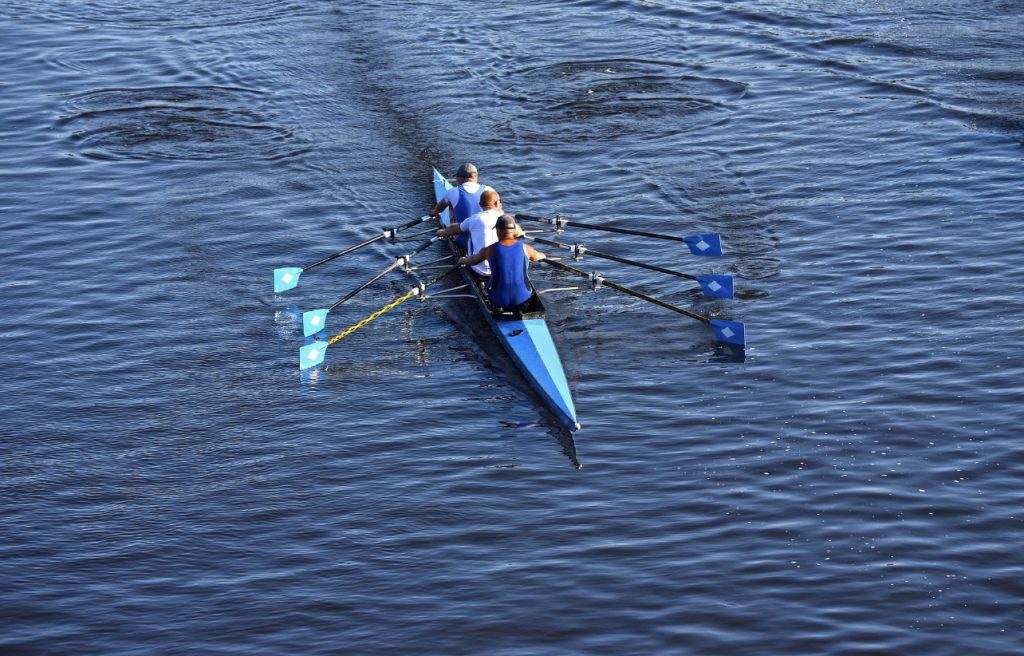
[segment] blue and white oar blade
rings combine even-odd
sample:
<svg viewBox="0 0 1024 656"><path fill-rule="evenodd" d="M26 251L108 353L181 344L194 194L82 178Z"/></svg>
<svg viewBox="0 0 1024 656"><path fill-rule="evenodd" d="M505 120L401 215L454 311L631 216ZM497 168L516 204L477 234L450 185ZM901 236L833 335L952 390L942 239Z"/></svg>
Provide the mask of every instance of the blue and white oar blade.
<svg viewBox="0 0 1024 656"><path fill-rule="evenodd" d="M326 320L329 310L324 308L304 312L302 316L303 320L303 326L304 336L309 336L314 335L323 330L325 326Z"/></svg>
<svg viewBox="0 0 1024 656"><path fill-rule="evenodd" d="M278 268L274 270L274 292L278 293L289 290L297 286L301 274L304 269L297 267L286 267L282 268Z"/></svg>
<svg viewBox="0 0 1024 656"><path fill-rule="evenodd" d="M699 256L722 256L722 249L720 235L717 233L702 233L683 237L683 241L687 244L691 254Z"/></svg>
<svg viewBox="0 0 1024 656"><path fill-rule="evenodd" d="M714 298L733 298L734 289L732 276L724 275L712 275L698 275L697 279L702 291L706 296Z"/></svg>
<svg viewBox="0 0 1024 656"><path fill-rule="evenodd" d="M323 362L327 346L327 342L321 341L315 341L300 348L300 370L302 370L319 365Z"/></svg>
<svg viewBox="0 0 1024 656"><path fill-rule="evenodd" d="M745 330L743 322L715 319L711 319L710 323L716 338L720 342L742 346L745 346Z"/></svg>

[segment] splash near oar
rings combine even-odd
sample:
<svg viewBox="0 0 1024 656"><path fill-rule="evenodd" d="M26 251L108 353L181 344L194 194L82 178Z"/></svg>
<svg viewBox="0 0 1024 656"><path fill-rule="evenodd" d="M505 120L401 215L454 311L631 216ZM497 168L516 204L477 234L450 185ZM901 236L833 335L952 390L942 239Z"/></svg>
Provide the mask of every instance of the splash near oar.
<svg viewBox="0 0 1024 656"><path fill-rule="evenodd" d="M682 237L638 230L571 221L561 216L556 216L551 218L534 216L523 214L515 214L517 220L525 220L553 225L558 233L566 227L574 227L592 230L603 231L685 243L692 255L715 257L723 255L721 240L719 233L701 233Z"/></svg>
<svg viewBox="0 0 1024 656"><path fill-rule="evenodd" d="M413 220L398 227L382 229L382 234L355 245L303 267L283 267L274 269L274 293L280 293L292 289L298 285L301 274L309 270L372 244L385 239L393 240L399 232L432 219L431 215L426 215Z"/></svg>
<svg viewBox="0 0 1024 656"><path fill-rule="evenodd" d="M460 265L455 265L426 282L412 288L406 293L350 327L325 341L316 341L300 348L299 359L301 369L307 369L318 365L323 362L327 347L341 340L398 306L414 297L421 295L429 287L438 282L458 269Z"/></svg>

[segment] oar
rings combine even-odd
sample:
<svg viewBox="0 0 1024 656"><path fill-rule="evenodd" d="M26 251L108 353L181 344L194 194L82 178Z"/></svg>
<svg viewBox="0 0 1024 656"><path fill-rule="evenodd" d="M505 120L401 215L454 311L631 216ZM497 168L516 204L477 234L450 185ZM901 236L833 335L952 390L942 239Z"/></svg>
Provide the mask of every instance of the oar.
<svg viewBox="0 0 1024 656"><path fill-rule="evenodd" d="M324 329L327 316L330 312L390 272L406 264L416 255L425 250L441 237L435 237L417 247L413 252L396 257L395 262L356 289L337 300L334 304L326 308L320 308L303 312L303 328L305 336L310 336Z"/></svg>
<svg viewBox="0 0 1024 656"><path fill-rule="evenodd" d="M396 299L375 312L326 341L316 341L300 348L300 369L306 369L318 365L323 362L326 348L349 335L394 308L412 298L423 293L425 289L438 282L456 270L463 265L454 265L431 279L412 288L404 295Z"/></svg>
<svg viewBox="0 0 1024 656"><path fill-rule="evenodd" d="M592 274L554 260L546 259L542 261L557 268L591 280L598 284L602 284L633 297L641 299L700 321L711 326L717 340L726 343L741 346L745 346L745 328L742 322L717 319L712 319L676 306L643 293L607 280L596 274Z"/></svg>
<svg viewBox="0 0 1024 656"><path fill-rule="evenodd" d="M574 257L578 258L585 254L626 264L698 282L703 293L707 296L715 298L733 298L733 276L709 274L696 276L609 254L586 248L583 244L566 244L537 237L527 237L538 243L560 248L572 252Z"/></svg>
<svg viewBox="0 0 1024 656"><path fill-rule="evenodd" d="M686 243L692 255L703 256L722 256L721 236L717 233L703 233L682 237L644 231L570 221L560 216L552 218L538 217L522 214L514 214L517 220L521 219L555 225L559 230L567 226L653 238Z"/></svg>
<svg viewBox="0 0 1024 656"><path fill-rule="evenodd" d="M278 293L289 290L297 286L301 273L374 243L383 239L391 239L400 231L414 226L434 218L431 214L416 219L400 226L388 229L382 229L382 234L303 267L284 267L274 269L274 292Z"/></svg>

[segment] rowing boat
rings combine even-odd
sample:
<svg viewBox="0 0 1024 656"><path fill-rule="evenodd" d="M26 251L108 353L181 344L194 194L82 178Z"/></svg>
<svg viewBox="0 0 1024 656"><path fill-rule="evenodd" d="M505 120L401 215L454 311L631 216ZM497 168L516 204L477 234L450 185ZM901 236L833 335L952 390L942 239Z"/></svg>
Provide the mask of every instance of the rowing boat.
<svg viewBox="0 0 1024 656"><path fill-rule="evenodd" d="M323 363L327 348L413 298L423 299L426 290L458 271L493 333L539 398L558 420L572 431L579 430L574 404L561 361L545 318L545 308L538 292L523 312L498 310L490 306L484 293L467 267L452 263L440 273L418 284L369 315L326 340L319 339L329 313L388 273L400 267L409 273L420 267L409 267L410 260L443 237L434 236L408 253L395 258L394 262L330 306L303 312L303 334L313 339L299 349L299 364L302 371ZM610 280L595 272L586 272L549 257L541 261L554 268L589 280L591 289L608 288L700 321L712 328L716 341L738 348L741 356L745 343L745 328L743 322L711 318ZM516 214L519 219L554 225L553 232L559 233L567 226L685 243L694 256L718 256L722 254L720 236L716 233L701 233L684 237L574 221L558 216L550 218ZM697 282L704 295L713 298L733 298L733 280L729 275L692 275L586 248L583 244L570 244L530 237L535 242L570 250L577 262L585 253L620 263L672 275ZM274 269L274 292L279 293L295 288L302 273L384 239L396 242L398 233L432 219L432 215L424 215L396 227L382 229L381 234L303 267L282 267ZM433 175L435 198L438 203L452 185L434 168ZM448 239L452 253L456 257L464 254L452 239ZM439 217L443 226L451 224L449 210Z"/></svg>
<svg viewBox="0 0 1024 656"><path fill-rule="evenodd" d="M493 308L488 302L468 267L461 267L460 272L483 316L497 338L532 388L559 421L571 430L579 430L575 408L562 363L545 318L545 309L541 297L535 292L526 311L514 312ZM433 169L433 179L436 202L441 200L451 185L437 169ZM449 238L449 245L456 257L466 254ZM450 210L445 210L440 217L443 226L450 225Z"/></svg>

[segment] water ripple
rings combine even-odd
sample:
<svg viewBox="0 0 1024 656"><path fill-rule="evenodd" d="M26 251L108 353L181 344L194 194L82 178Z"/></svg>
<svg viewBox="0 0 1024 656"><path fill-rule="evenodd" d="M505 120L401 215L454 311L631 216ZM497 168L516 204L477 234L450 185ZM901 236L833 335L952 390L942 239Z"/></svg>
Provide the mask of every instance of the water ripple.
<svg viewBox="0 0 1024 656"><path fill-rule="evenodd" d="M87 157L104 160L215 160L222 161L260 159L277 160L301 154L309 149L292 129L270 123L252 108L266 93L252 89L208 86L170 86L142 88L104 88L71 95L66 104L74 113L60 117L58 127L71 130L69 137L76 142L78 151Z"/></svg>
<svg viewBox="0 0 1024 656"><path fill-rule="evenodd" d="M5 3L3 11L13 18L35 17L45 20L67 22L77 25L95 25L137 29L141 30L155 28L200 29L216 27L238 27L275 21L310 13L311 9L300 3L284 3L274 0L255 0L238 5L202 0L190 2L186 11L182 11L181 7L154 0L144 0L128 4L106 0L95 0L85 3L24 2L20 0Z"/></svg>
<svg viewBox="0 0 1024 656"><path fill-rule="evenodd" d="M519 139L542 140L554 130L564 139L613 139L660 133L664 136L666 128L672 133L697 127L704 113L731 109L745 95L745 84L728 80L702 77L688 72L682 63L625 58L568 61L503 72L499 99L516 104L525 113L512 122Z"/></svg>
<svg viewBox="0 0 1024 656"><path fill-rule="evenodd" d="M1020 2L862 0L662 3L643 0L583 0L493 4L380 0L361 3L44 2L0 5L0 60L4 73L0 264L0 490L5 504L0 519L0 652L22 653L853 654L1020 654L1024 451L1017 434L1024 421L1024 291L1017 271L1024 255L1020 229ZM295 365L301 311L332 301L390 263L410 243L373 245L304 274L300 288L274 295L267 284L272 267L310 262L429 209L428 164L448 171L473 160L509 209L671 234L718 230L728 251L722 259L691 258L675 243L568 230L564 240L690 272L733 272L738 298L711 301L652 272L583 260L611 278L705 314L744 319L751 344L739 353L714 342L704 324L604 288L551 294L550 319L584 426L574 439L554 425L470 304L436 299L404 305L331 347L326 366L302 374ZM331 317L339 331L385 305L410 287L398 277L369 288ZM539 286L573 286L577 279L534 267Z"/></svg>

